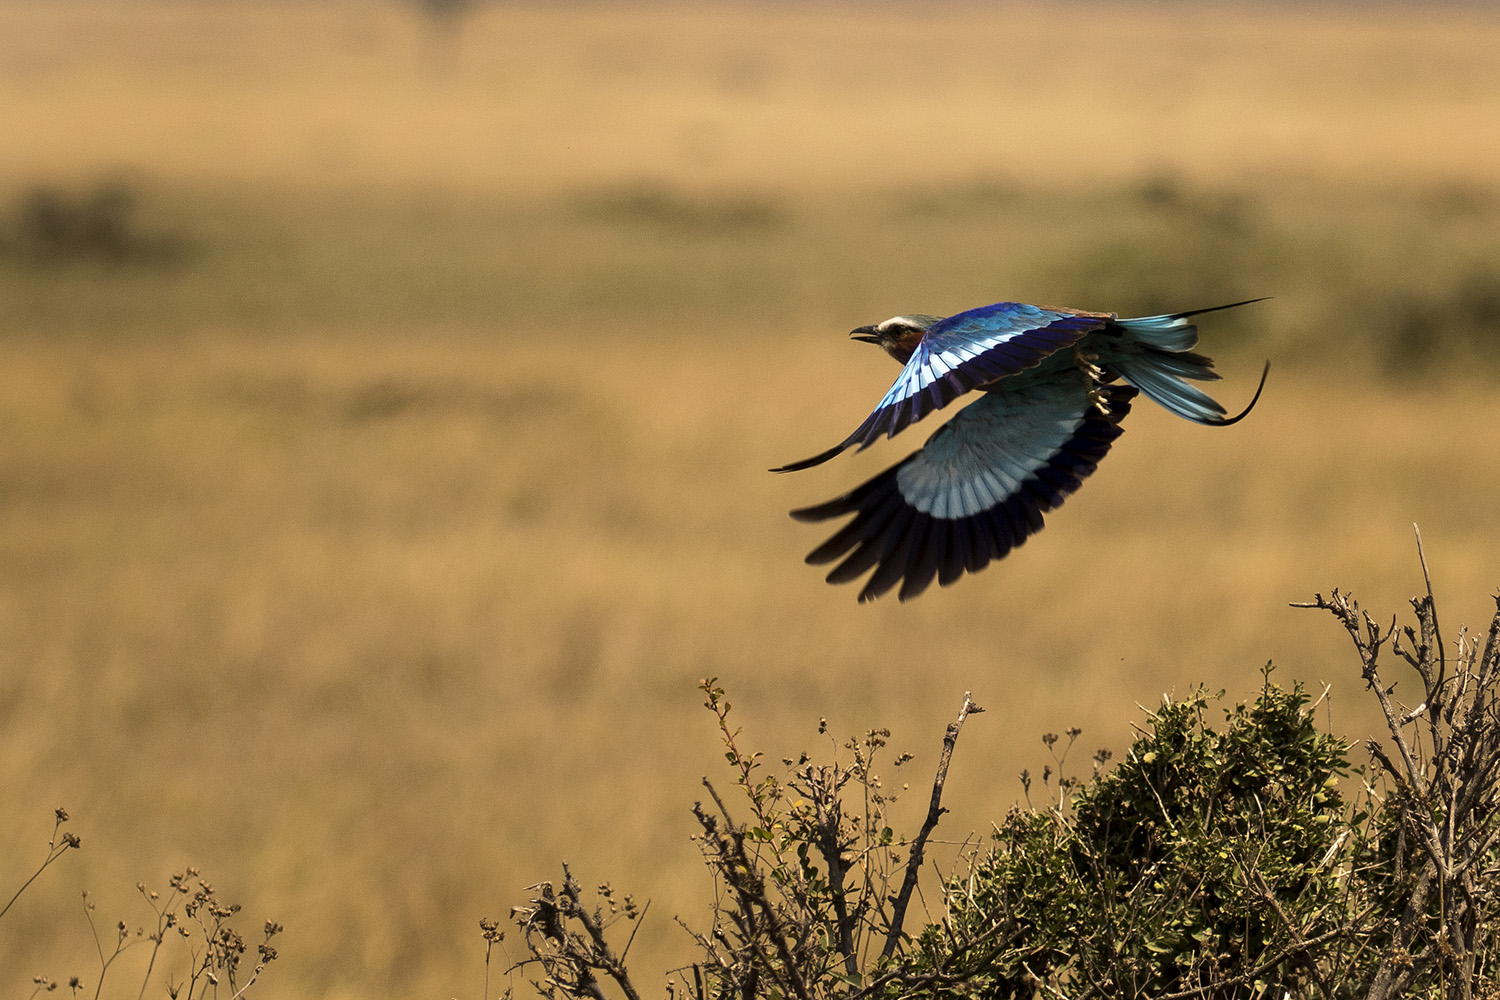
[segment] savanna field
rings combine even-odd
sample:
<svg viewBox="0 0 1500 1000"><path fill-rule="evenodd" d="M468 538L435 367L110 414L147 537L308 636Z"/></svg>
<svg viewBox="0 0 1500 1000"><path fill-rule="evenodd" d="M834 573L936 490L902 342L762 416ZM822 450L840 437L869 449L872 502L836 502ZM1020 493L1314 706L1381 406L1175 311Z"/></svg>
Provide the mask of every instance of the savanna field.
<svg viewBox="0 0 1500 1000"><path fill-rule="evenodd" d="M919 826L941 734L969 690L988 711L968 721L947 784L941 866L1022 796L1018 772L1050 762L1040 735L1081 727L1078 756L1127 745L1141 709L1201 684L1244 698L1274 660L1279 678L1329 690L1320 721L1356 741L1375 729L1345 637L1327 617L1286 606L1338 585L1387 616L1421 588L1414 521L1448 621L1484 625L1500 578L1500 15L1479 6L1017 5L480 5L446 28L414 7L381 3L178 4L125 1L0 6L0 896L7 898L43 860L58 805L82 839L0 919L0 992L26 995L34 976L100 978L81 891L106 939L154 919L137 892L192 864L247 918L284 924L261 996L478 998L485 982L480 917L502 918L566 860L579 878L651 902L629 956L638 982L653 989L682 961L709 899L689 812L705 775L730 782L698 679L718 676L751 743L773 762L879 726L916 759L885 782L912 785L895 825ZM1006 298L1141 315L1263 296L1272 300L1204 319L1202 349L1221 363L1215 395L1238 411L1269 358L1271 381L1251 418L1222 431L1190 425L1141 400L1106 462L1039 535L998 565L911 603L862 606L801 559L828 534L785 513L844 491L916 448L941 418L864 453L790 476L765 471L842 440L891 383L896 366L846 331L903 312L947 313ZM112 968L105 996L138 989L147 949L133 949Z"/></svg>

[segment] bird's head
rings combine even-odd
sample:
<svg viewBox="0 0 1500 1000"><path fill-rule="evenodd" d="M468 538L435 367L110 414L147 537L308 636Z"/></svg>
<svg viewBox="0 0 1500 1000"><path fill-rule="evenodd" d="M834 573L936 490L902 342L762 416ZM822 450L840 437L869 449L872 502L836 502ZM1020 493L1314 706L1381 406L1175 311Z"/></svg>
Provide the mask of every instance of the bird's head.
<svg viewBox="0 0 1500 1000"><path fill-rule="evenodd" d="M850 333L851 338L879 346L900 363L905 365L917 347L927 330L939 321L940 317L918 314L893 317L879 324L857 328Z"/></svg>

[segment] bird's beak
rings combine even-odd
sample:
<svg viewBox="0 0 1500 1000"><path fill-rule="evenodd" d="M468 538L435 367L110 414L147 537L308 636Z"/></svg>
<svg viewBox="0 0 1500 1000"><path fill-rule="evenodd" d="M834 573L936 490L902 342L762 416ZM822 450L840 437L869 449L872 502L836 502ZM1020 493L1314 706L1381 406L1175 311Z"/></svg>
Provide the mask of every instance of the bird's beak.
<svg viewBox="0 0 1500 1000"><path fill-rule="evenodd" d="M851 339L878 345L880 342L876 326L871 325L857 328L850 333Z"/></svg>

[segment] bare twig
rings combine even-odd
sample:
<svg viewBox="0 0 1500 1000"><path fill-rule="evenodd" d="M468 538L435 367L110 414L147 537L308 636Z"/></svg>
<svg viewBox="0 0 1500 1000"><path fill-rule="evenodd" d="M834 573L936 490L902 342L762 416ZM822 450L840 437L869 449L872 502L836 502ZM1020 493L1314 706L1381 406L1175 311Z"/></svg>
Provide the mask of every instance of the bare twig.
<svg viewBox="0 0 1500 1000"><path fill-rule="evenodd" d="M564 863L560 892L550 882L538 884L539 894L527 907L519 907L513 911L527 936L537 933L552 944L550 951L534 943L530 945L533 958L516 964L512 969L531 962L540 962L548 981L570 997L587 996L597 1000L608 1000L595 973L602 972L616 984L629 1000L640 1000L639 994L631 980L621 958L609 948L605 935L606 924L597 912L591 913L582 901L580 887L573 877L568 865ZM576 921L586 936L581 937L569 929L568 921Z"/></svg>
<svg viewBox="0 0 1500 1000"><path fill-rule="evenodd" d="M1427 701L1432 701L1434 693L1439 693L1446 676L1446 654L1438 623L1437 612L1431 577L1428 567L1419 527L1413 524L1418 556L1423 575L1426 593L1426 605L1429 610L1429 615L1424 617L1424 627L1429 616L1433 640L1431 646L1437 650L1438 660L1438 670L1435 682L1431 683Z"/></svg>
<svg viewBox="0 0 1500 1000"><path fill-rule="evenodd" d="M744 831L733 823L724 804L711 784L705 778L704 782L725 820L727 830L721 830L716 819L705 812L699 804L694 806L694 813L721 862L718 867L736 896L739 904L738 916L746 923L739 930L743 938L755 948L760 968L771 975L800 1000L812 1000L800 963L795 960L786 929L775 907L766 895L764 880L746 852L744 844ZM769 938L778 961L772 961L761 947L761 938ZM756 927L757 913L764 929Z"/></svg>
<svg viewBox="0 0 1500 1000"><path fill-rule="evenodd" d="M1380 630L1347 595L1318 596L1312 606L1331 610L1350 633L1363 664L1363 676L1382 709L1395 759L1376 739L1367 742L1371 756L1392 786L1397 834L1387 863L1406 900L1392 924L1366 1000L1385 1000L1404 995L1427 969L1436 976L1441 996L1467 999L1482 983L1476 979L1479 953L1492 946L1497 899L1479 874L1494 850L1500 801L1496 778L1500 773L1500 691L1495 691L1495 664L1500 661L1500 597L1483 649L1461 629L1453 664L1447 661L1430 574L1418 530L1417 543L1426 595L1411 600L1417 628ZM1394 651L1422 679L1424 696L1418 707L1398 713L1378 667L1379 649L1388 638ZM1421 863L1408 870L1409 844L1419 845Z"/></svg>
<svg viewBox="0 0 1500 1000"><path fill-rule="evenodd" d="M81 847L81 839L71 832L64 832L59 835L62 826L69 818L66 810L60 807L55 810L55 820L53 834L49 840L47 855L37 869L16 891L10 899L0 911L0 919L4 916L31 884L52 864L70 849L77 849Z"/></svg>
<svg viewBox="0 0 1500 1000"><path fill-rule="evenodd" d="M885 987L893 983L901 983L906 997L930 992L931 987L959 982L972 975L967 971L955 973L940 968L931 972L915 974L898 965L877 976L862 988L849 996L845 1000L866 1000L870 997L884 995ZM964 942L961 946L955 941L955 952L974 949L987 944L987 948L968 964L972 967L982 968L987 966L1018 941L1022 932L1012 921L995 923L984 932Z"/></svg>
<svg viewBox="0 0 1500 1000"><path fill-rule="evenodd" d="M1247 882L1251 883L1250 887L1271 907L1294 945L1305 950L1301 953L1306 954L1307 943L1301 932L1289 917L1261 873L1258 867L1248 867L1246 874ZM1336 994L1316 961L1308 960L1305 965L1323 996L1331 998Z"/></svg>
<svg viewBox="0 0 1500 1000"><path fill-rule="evenodd" d="M957 719L948 725L943 740L943 746L935 777L927 816L919 833L912 843L902 886L893 906L890 926L881 957L886 960L894 954L901 940L905 914L918 880L927 841L945 811L941 804L942 793L953 751L962 728L968 716L985 710L972 701L971 692L966 692Z"/></svg>

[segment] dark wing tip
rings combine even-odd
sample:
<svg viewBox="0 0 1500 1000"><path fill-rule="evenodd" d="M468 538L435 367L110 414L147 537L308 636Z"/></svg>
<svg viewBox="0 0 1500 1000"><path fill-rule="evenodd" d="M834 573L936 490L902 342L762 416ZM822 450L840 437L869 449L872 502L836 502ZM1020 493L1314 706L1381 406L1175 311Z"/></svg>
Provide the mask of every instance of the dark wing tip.
<svg viewBox="0 0 1500 1000"><path fill-rule="evenodd" d="M814 523L853 512L857 507L847 504L842 497L824 504L791 510L788 515L795 520L806 523Z"/></svg>
<svg viewBox="0 0 1500 1000"><path fill-rule="evenodd" d="M824 463L840 454L849 446L849 442L844 442L812 457L768 470L774 473L781 473L804 470Z"/></svg>

